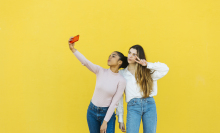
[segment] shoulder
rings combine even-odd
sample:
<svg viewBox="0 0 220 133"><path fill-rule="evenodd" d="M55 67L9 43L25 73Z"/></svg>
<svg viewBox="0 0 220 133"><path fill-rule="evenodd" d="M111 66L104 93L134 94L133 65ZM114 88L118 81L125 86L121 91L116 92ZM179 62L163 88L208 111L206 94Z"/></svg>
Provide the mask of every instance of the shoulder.
<svg viewBox="0 0 220 133"><path fill-rule="evenodd" d="M123 76L125 69L121 69L120 71L119 69L119 73Z"/></svg>
<svg viewBox="0 0 220 133"><path fill-rule="evenodd" d="M119 79L120 77L119 82L119 83L124 84L126 84L126 79L121 75L119 75Z"/></svg>

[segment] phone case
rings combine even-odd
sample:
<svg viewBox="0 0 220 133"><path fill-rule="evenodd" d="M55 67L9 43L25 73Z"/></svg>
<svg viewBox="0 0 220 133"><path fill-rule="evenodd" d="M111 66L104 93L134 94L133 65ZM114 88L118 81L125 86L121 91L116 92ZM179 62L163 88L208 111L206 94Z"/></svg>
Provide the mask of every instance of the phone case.
<svg viewBox="0 0 220 133"><path fill-rule="evenodd" d="M68 42L72 43L77 42L79 39L79 35L78 35L74 37L73 37L71 41Z"/></svg>

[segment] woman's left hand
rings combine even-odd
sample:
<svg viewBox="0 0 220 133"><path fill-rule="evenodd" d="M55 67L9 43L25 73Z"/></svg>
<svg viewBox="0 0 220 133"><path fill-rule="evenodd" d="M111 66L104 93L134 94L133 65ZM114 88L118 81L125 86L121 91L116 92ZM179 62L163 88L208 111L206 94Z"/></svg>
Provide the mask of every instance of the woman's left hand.
<svg viewBox="0 0 220 133"><path fill-rule="evenodd" d="M141 59L136 56L137 60L135 60L135 61L143 66L147 66L147 61L145 59Z"/></svg>
<svg viewBox="0 0 220 133"><path fill-rule="evenodd" d="M106 133L107 127L107 122L104 120L102 124L100 129L100 133Z"/></svg>

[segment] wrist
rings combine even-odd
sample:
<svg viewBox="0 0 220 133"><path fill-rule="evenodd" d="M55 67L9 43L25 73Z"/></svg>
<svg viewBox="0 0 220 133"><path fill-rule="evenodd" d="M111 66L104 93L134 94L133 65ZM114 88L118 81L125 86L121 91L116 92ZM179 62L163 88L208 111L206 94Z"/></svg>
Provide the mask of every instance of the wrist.
<svg viewBox="0 0 220 133"><path fill-rule="evenodd" d="M73 52L74 54L77 50L74 48L70 50Z"/></svg>

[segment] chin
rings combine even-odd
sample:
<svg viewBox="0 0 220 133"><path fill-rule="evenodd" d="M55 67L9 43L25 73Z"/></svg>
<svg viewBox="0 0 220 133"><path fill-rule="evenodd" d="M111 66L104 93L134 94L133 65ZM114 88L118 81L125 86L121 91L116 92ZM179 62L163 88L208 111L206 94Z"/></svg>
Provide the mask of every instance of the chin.
<svg viewBox="0 0 220 133"><path fill-rule="evenodd" d="M131 64L135 64L137 62L131 61L128 60L128 63Z"/></svg>
<svg viewBox="0 0 220 133"><path fill-rule="evenodd" d="M134 62L128 60L128 63L131 64Z"/></svg>

